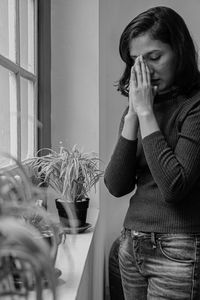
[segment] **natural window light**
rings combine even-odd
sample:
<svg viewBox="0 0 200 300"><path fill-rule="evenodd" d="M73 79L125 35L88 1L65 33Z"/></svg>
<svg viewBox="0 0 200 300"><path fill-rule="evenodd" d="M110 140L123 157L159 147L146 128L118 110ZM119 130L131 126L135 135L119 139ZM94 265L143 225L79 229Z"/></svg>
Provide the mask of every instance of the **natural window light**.
<svg viewBox="0 0 200 300"><path fill-rule="evenodd" d="M38 83L37 67L37 0L1 0L0 3L0 87L1 94L0 101L0 138L1 142L0 149L1 152L10 154L20 160L23 160L31 156L36 148L37 134L37 81ZM0 162L0 166L4 166L10 163L9 159L1 155Z"/></svg>

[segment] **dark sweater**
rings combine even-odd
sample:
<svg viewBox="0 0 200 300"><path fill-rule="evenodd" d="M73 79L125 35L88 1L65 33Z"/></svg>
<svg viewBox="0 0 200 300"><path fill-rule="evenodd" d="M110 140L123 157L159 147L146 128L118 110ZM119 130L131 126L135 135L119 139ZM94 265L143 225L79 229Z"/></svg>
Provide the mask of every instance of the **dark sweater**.
<svg viewBox="0 0 200 300"><path fill-rule="evenodd" d="M156 96L154 103L154 111L160 130L153 133L142 139L140 133L138 133L138 139L133 141L126 139L120 135L116 146L105 172L105 183L110 193L117 197L120 197L129 193L136 187L136 191L130 200L130 204L124 222L124 227L132 229L147 232L166 232L170 233L189 232L200 232L200 91L194 95L190 97L183 96L179 94L171 93L160 96ZM122 118L120 126L120 131L123 129L124 117L128 110L126 110Z"/></svg>

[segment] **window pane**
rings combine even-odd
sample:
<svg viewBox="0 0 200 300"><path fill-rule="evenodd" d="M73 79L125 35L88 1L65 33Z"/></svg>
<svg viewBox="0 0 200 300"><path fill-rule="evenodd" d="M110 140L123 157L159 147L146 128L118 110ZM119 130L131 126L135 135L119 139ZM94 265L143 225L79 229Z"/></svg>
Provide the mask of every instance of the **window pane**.
<svg viewBox="0 0 200 300"><path fill-rule="evenodd" d="M1 54L9 58L14 61L16 57L15 52L16 54L15 47L15 34L16 18L16 14L15 1L13 0L0 0L0 54Z"/></svg>
<svg viewBox="0 0 200 300"><path fill-rule="evenodd" d="M0 66L0 88L1 92L0 103L1 110L0 117L0 141L1 139L0 147L0 151L17 157L17 116L16 93L16 82L15 75L6 69ZM10 161L1 155L0 162L0 167L3 164L8 164Z"/></svg>
<svg viewBox="0 0 200 300"><path fill-rule="evenodd" d="M20 30L20 58L21 66L26 69L30 71L34 72L34 4L35 0L20 0Z"/></svg>
<svg viewBox="0 0 200 300"><path fill-rule="evenodd" d="M34 145L34 130L35 126L34 117L34 87L32 82L28 80L21 78L21 84L20 82L21 88L21 159L23 160L33 155Z"/></svg>

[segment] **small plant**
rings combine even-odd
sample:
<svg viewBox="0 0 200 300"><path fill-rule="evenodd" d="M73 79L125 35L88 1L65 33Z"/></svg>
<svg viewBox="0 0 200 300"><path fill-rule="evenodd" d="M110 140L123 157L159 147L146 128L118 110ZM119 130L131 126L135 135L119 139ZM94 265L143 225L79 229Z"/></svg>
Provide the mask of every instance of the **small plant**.
<svg viewBox="0 0 200 300"><path fill-rule="evenodd" d="M96 188L96 185L103 173L98 167L99 161L97 154L93 152L89 153L85 153L79 150L76 145L70 150L61 146L59 152L57 152L51 149L41 149L40 151L48 150L48 154L44 156L37 156L31 159L27 162L34 171L35 176L42 179L42 184L46 184L54 189L58 193L60 198L66 201L73 202L80 201L88 197L88 193L93 187Z"/></svg>
<svg viewBox="0 0 200 300"><path fill-rule="evenodd" d="M53 265L50 261L50 250L46 243L41 239L37 241L34 237L37 233L35 229L29 225L24 226L16 218L2 217L0 220L0 298L5 299L28 299L34 288L36 294L35 299L43 299L42 292L45 288L47 284L52 295L51 299L56 299L56 280Z"/></svg>
<svg viewBox="0 0 200 300"><path fill-rule="evenodd" d="M37 230L38 234L37 238L45 238L51 248L52 260L55 261L58 244L61 242L62 235L65 235L53 214L51 214L45 209L46 205L47 197L46 190L37 186L32 183L31 177L27 171L17 160L13 159L17 166L9 169L2 169L0 172L0 217L13 217L17 219L26 226L27 224L32 226Z"/></svg>
<svg viewBox="0 0 200 300"><path fill-rule="evenodd" d="M1 169L0 172L0 267L1 271L0 286L2 285L2 290L0 287L0 296L5 294L13 296L16 293L21 293L28 288L36 288L40 296L45 286L46 279L52 288L55 300L55 282L54 265L57 252L57 248L60 241L60 233L58 224L54 221L53 216L48 213L42 205L46 198L46 194L45 190L34 185L30 179L23 166L18 161L13 158L16 165L11 168ZM30 284L27 283L29 274L34 275L34 281L30 279ZM44 237L43 233L48 234L48 240ZM9 288L4 290L4 286ZM39 295L37 299L42 299ZM29 269L32 270L30 274Z"/></svg>

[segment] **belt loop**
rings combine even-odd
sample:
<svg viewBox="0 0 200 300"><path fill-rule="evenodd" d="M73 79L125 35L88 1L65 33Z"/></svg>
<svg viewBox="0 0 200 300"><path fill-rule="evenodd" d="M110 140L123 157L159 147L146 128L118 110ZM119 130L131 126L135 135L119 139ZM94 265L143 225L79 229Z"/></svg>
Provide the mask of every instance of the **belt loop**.
<svg viewBox="0 0 200 300"><path fill-rule="evenodd" d="M151 232L151 240L153 249L157 248L156 247L156 236L154 235L157 235L153 232Z"/></svg>

